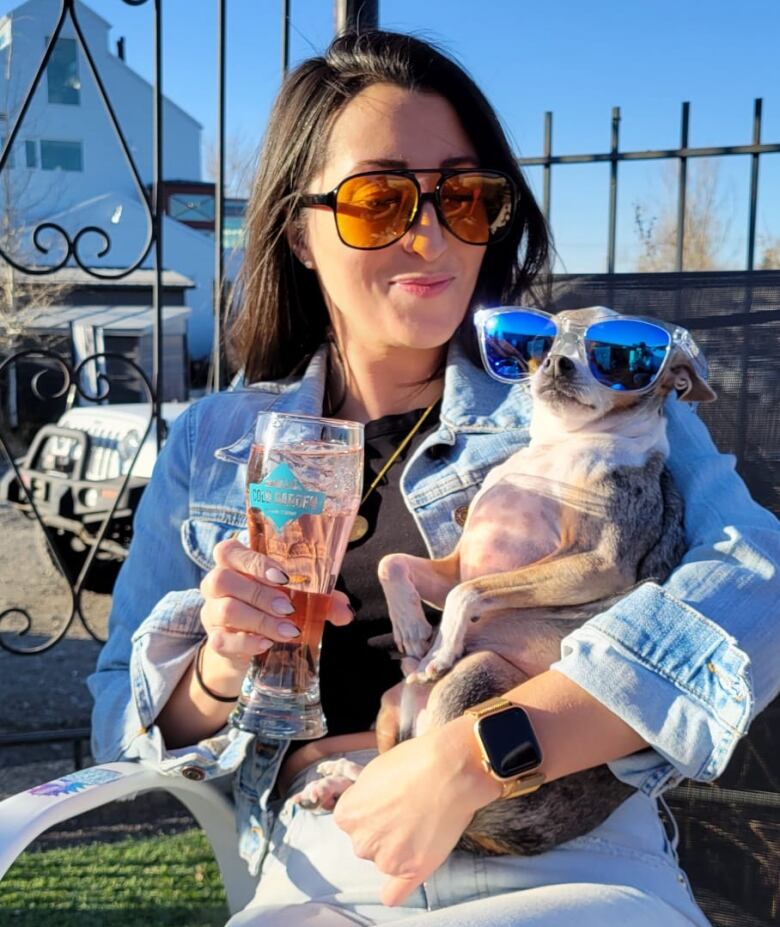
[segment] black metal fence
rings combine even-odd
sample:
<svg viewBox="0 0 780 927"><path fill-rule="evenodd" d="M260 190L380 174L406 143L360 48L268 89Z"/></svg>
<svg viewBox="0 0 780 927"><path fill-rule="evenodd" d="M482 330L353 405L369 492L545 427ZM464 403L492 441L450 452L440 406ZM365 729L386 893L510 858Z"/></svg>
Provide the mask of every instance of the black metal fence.
<svg viewBox="0 0 780 927"><path fill-rule="evenodd" d="M763 100L755 99L753 115L753 138L750 144L727 146L689 147L690 102L682 102L680 147L675 149L632 151L619 151L620 107L613 107L611 118L611 140L609 152L567 155L552 155L553 113L545 113L543 155L518 159L522 167L543 166L543 209L546 216L550 217L552 167L556 165L602 163L609 163L610 169L606 271L609 275L615 273L618 194L618 167L621 162L629 162L676 159L679 163L679 176L677 206L676 261L674 270L680 272L687 269L683 265L685 236L686 200L688 185L688 161L692 158L704 158L751 155L749 200L750 204L747 237L746 270L753 271L755 264L755 254L760 156L780 152L780 143L761 143L762 113Z"/></svg>

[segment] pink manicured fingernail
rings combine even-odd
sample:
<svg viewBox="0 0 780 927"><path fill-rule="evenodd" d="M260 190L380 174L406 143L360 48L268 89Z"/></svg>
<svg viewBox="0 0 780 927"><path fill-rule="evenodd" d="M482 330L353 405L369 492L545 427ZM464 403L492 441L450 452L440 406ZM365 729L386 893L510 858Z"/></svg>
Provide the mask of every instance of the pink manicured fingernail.
<svg viewBox="0 0 780 927"><path fill-rule="evenodd" d="M268 651L273 645L273 641L266 639L258 642L258 653L264 653Z"/></svg>
<svg viewBox="0 0 780 927"><path fill-rule="evenodd" d="M277 626L277 631L282 637L289 638L293 638L300 635L300 629L290 622L280 622Z"/></svg>
<svg viewBox="0 0 780 927"><path fill-rule="evenodd" d="M290 581L288 576L280 570L274 567L271 567L266 570L265 577L271 582L279 584L285 584Z"/></svg>
<svg viewBox="0 0 780 927"><path fill-rule="evenodd" d="M292 615L295 611L295 607L287 598L279 596L274 599L271 604L273 609L277 614L284 615Z"/></svg>

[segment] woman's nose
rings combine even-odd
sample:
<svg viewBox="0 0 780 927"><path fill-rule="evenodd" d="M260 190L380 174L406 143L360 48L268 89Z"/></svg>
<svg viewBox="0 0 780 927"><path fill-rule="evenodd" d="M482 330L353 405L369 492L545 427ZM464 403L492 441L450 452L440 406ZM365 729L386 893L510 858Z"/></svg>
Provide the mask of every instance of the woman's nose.
<svg viewBox="0 0 780 927"><path fill-rule="evenodd" d="M435 260L443 253L447 246L444 231L432 203L426 202L422 206L415 220L406 237L408 241L407 250L418 254L427 261Z"/></svg>

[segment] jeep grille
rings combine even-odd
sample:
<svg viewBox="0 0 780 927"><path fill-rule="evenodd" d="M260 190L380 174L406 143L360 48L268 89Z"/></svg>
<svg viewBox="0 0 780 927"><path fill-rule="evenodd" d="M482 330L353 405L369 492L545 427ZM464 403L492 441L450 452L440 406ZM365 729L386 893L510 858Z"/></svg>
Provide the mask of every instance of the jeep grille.
<svg viewBox="0 0 780 927"><path fill-rule="evenodd" d="M95 429L88 432L89 444L89 454L84 473L84 478L90 480L105 480L115 478L121 475L121 462L118 445L123 433L107 429ZM81 445L77 440L59 435L47 438L38 459L40 468L51 475L71 476L74 472L76 463L81 455Z"/></svg>
<svg viewBox="0 0 780 927"><path fill-rule="evenodd" d="M85 478L91 480L104 480L118 477L121 473L121 463L117 445L122 436L120 432L107 429L97 429L89 431L89 456L85 470Z"/></svg>

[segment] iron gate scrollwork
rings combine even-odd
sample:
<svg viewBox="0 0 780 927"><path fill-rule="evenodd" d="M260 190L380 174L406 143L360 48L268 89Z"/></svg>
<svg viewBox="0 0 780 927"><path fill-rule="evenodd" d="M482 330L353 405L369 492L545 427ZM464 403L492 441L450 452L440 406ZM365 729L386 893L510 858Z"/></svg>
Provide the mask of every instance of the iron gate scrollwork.
<svg viewBox="0 0 780 927"><path fill-rule="evenodd" d="M14 472L20 492L26 499L25 506L46 536L48 546L70 586L71 614L50 640L24 648L16 642L30 631L34 620L26 609L12 607L0 612L0 648L15 654L38 654L48 650L63 638L77 617L94 640L102 639L85 617L81 603L82 590L101 548L110 544L105 535L128 485L145 438L155 424L158 450L163 438L163 422L160 406L162 394L162 262L162 182L163 102L161 72L161 0L154 0L154 72L152 122L152 191L147 192L79 21L75 0L62 0L58 16L32 81L24 96L0 157L0 174L8 167L12 150L62 31L69 22L129 171L146 219L144 240L134 261L124 268L104 268L87 265L80 249L85 236L97 235L101 243L95 257L103 258L112 250L112 239L107 230L90 223L72 234L59 223L43 220L31 231L32 246L43 259L50 257L51 245L44 242L45 233L57 235L64 254L47 264L24 264L0 245L0 257L16 270L35 277L53 274L72 262L90 277L105 280L122 280L137 270L154 250L153 314L154 319L151 381L140 366L125 356L105 351L85 356L74 369L61 355L49 350L27 348L11 354L0 365L0 377L21 361L34 359L53 368L61 379L60 387L45 396L41 389L43 369L32 380L32 393L39 399L62 397L67 391L89 402L102 402L111 395L111 378L103 368L108 360L129 366L140 385L151 412L145 431L113 501L80 568L76 570L63 557L39 511L31 487L26 485L11 449L11 442L0 426L0 445ZM84 387L82 374L94 366L94 381L98 388L93 392ZM5 626L11 618L22 627L14 632L15 642L11 643ZM142 6L149 0L122 0L129 6Z"/></svg>

